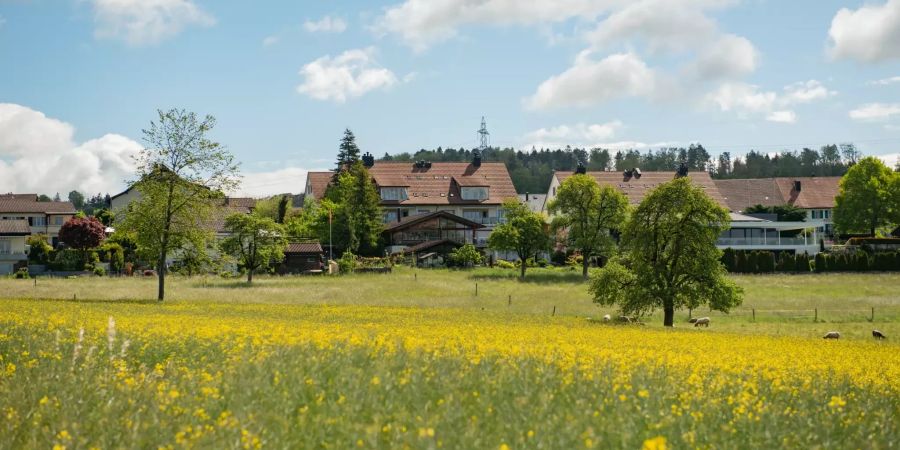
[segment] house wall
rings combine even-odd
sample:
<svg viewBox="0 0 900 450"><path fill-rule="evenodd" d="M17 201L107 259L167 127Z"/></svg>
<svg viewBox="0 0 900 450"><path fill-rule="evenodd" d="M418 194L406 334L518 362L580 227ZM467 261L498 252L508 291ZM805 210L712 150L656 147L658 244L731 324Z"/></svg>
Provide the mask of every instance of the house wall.
<svg viewBox="0 0 900 450"><path fill-rule="evenodd" d="M0 236L0 241L4 242L0 246L0 275L7 275L13 272L16 264L22 261L27 261L27 256L25 253L25 248L26 236Z"/></svg>
<svg viewBox="0 0 900 450"><path fill-rule="evenodd" d="M474 244L478 247L485 247L489 236L496 225L502 222L501 211L501 205L445 205L421 205L409 206L381 205L385 213L385 223L387 223L388 213L393 213L399 211L401 215L405 212L408 216L439 211L445 211L453 214L485 225L485 227L476 231L474 238ZM390 220L396 220L394 215L391 215Z"/></svg>
<svg viewBox="0 0 900 450"><path fill-rule="evenodd" d="M132 201L140 199L141 195L136 189L132 189L127 192L123 194L111 199L111 205L110 207L113 212L118 212L124 210Z"/></svg>
<svg viewBox="0 0 900 450"><path fill-rule="evenodd" d="M58 240L59 230L63 224L73 217L73 214L57 214L35 213L6 213L0 212L0 220L17 220L15 219L29 220L31 234L42 234L47 235L51 244L55 245Z"/></svg>

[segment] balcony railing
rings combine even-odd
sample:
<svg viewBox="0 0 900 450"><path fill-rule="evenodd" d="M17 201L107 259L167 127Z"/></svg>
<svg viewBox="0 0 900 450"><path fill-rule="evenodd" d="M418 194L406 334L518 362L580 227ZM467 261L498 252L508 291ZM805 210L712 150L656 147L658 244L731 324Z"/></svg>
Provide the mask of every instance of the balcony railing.
<svg viewBox="0 0 900 450"><path fill-rule="evenodd" d="M465 219L484 225L495 225L505 223L505 218L501 217L484 217L478 216L466 217L464 216Z"/></svg>
<svg viewBox="0 0 900 450"><path fill-rule="evenodd" d="M787 246L810 245L816 245L815 241L811 239L807 240L803 238L790 237L772 238L752 237L754 238L719 238L716 245L723 246Z"/></svg>

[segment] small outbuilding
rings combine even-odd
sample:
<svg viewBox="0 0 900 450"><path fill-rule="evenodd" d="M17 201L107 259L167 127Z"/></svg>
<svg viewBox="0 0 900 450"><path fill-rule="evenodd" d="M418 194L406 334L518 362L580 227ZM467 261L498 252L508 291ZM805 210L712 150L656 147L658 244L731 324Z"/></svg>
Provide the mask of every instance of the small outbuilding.
<svg viewBox="0 0 900 450"><path fill-rule="evenodd" d="M309 242L300 242L290 243L284 252L284 259L279 269L279 273L284 274L313 273L321 273L325 267L324 259L325 255L321 245L318 241L311 241Z"/></svg>

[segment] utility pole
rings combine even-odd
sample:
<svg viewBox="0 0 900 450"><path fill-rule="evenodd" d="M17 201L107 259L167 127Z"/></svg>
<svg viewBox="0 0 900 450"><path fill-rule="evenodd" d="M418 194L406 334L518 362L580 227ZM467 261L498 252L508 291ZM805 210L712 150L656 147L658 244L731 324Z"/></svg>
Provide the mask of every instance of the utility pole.
<svg viewBox="0 0 900 450"><path fill-rule="evenodd" d="M483 115L481 122L481 126L477 133L478 133L479 137L479 142L480 144L478 150L482 152L488 149L489 145L489 140L490 134L487 129L485 117Z"/></svg>

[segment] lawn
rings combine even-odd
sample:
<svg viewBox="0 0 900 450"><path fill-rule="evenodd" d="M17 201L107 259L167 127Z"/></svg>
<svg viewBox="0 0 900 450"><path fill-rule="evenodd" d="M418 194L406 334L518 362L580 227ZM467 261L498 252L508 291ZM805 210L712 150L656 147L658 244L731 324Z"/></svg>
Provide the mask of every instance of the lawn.
<svg viewBox="0 0 900 450"><path fill-rule="evenodd" d="M530 282L516 282L511 272L484 270L465 272L400 270L390 275L363 275L332 278L263 278L251 288L234 279L172 279L170 302L153 302L155 279L123 279L2 280L0 308L0 437L0 448L156 448L640 448L665 443L674 448L893 448L900 439L900 345L896 344L899 275L776 276L735 278L747 291L745 303L762 311L821 308L820 320L759 312L755 323L744 315L714 316L712 328L663 330L656 316L648 326L609 326L584 319L607 312L592 305L577 274L536 269ZM836 310L864 310L876 307L875 325L854 313L824 313ZM839 328L849 339L823 341L820 332ZM878 343L865 334L876 325L892 339Z"/></svg>

